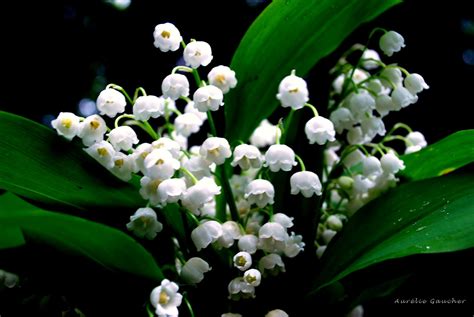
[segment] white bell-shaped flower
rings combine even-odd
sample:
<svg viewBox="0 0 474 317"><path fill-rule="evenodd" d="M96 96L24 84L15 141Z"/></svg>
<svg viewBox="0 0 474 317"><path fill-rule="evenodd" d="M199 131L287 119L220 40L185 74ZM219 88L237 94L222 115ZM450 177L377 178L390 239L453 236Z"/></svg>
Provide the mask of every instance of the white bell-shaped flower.
<svg viewBox="0 0 474 317"><path fill-rule="evenodd" d="M235 267L242 271L246 271L247 269L251 267L252 263L252 258L250 254L246 252L242 251L240 252L238 252L233 258L233 262Z"/></svg>
<svg viewBox="0 0 474 317"><path fill-rule="evenodd" d="M80 124L80 130L78 135L82 140L83 144L86 146L90 146L97 142L102 141L107 130L106 124L103 118L95 114L88 117L82 122Z"/></svg>
<svg viewBox="0 0 474 317"><path fill-rule="evenodd" d="M372 116L364 118L361 122L361 128L364 134L366 140L369 141L373 139L376 135L384 136L386 133L386 131L384 123L382 119L378 117Z"/></svg>
<svg viewBox="0 0 474 317"><path fill-rule="evenodd" d="M261 227L258 234L259 238L258 247L266 252L273 252L278 253L284 251L287 241L289 237L287 232L285 228L281 224L274 222L268 222Z"/></svg>
<svg viewBox="0 0 474 317"><path fill-rule="evenodd" d="M180 34L179 30L171 23L162 23L164 24L159 24L155 27L153 35L154 37L154 46L159 49L163 52L174 51L178 50L179 47L182 40L182 36Z"/></svg>
<svg viewBox="0 0 474 317"><path fill-rule="evenodd" d="M181 305L182 301L182 295L178 293L179 287L176 283L172 282L167 279L162 280L161 285L153 289L150 295L150 301L155 308L156 308L155 312L158 317L178 317L179 313L177 307Z"/></svg>
<svg viewBox="0 0 474 317"><path fill-rule="evenodd" d="M165 180L159 184L158 189L158 195L160 199L160 203L163 205L170 203L176 203L182 196L186 190L186 184L183 178L171 178Z"/></svg>
<svg viewBox="0 0 474 317"><path fill-rule="evenodd" d="M366 49L363 53L361 59L362 57L362 65L365 69L370 70L371 70L375 69L379 67L379 64L377 62L381 60L379 54L374 50L370 49Z"/></svg>
<svg viewBox="0 0 474 317"><path fill-rule="evenodd" d="M120 152L116 152L113 160L115 165L109 170L120 179L127 182L132 179L132 173L138 172L138 169L136 165L134 156L125 154Z"/></svg>
<svg viewBox="0 0 474 317"><path fill-rule="evenodd" d="M110 131L109 135L109 141L114 147L117 151L123 150L126 151L131 150L133 145L138 143L139 141L135 132L131 127L127 126L120 126Z"/></svg>
<svg viewBox="0 0 474 317"><path fill-rule="evenodd" d="M208 137L200 147L200 155L205 159L218 165L223 164L227 158L231 157L232 153L230 149L230 146L228 142L225 138L213 137Z"/></svg>
<svg viewBox="0 0 474 317"><path fill-rule="evenodd" d="M404 83L405 87L408 91L414 95L420 92L425 89L429 89L429 87L422 76L416 73L412 73L405 78Z"/></svg>
<svg viewBox="0 0 474 317"><path fill-rule="evenodd" d="M288 317L289 315L284 311L280 309L276 309L269 312L264 316L267 317Z"/></svg>
<svg viewBox="0 0 474 317"><path fill-rule="evenodd" d="M225 313L220 316L222 317L244 317L240 314L234 313Z"/></svg>
<svg viewBox="0 0 474 317"><path fill-rule="evenodd" d="M345 155L344 159L343 160L343 164L346 166L344 167L350 168L355 165L360 163L364 160L365 156L363 152L361 150L357 149L352 151L349 154Z"/></svg>
<svg viewBox="0 0 474 317"><path fill-rule="evenodd" d="M376 157L374 156L367 156L363 161L363 174L365 177L369 177L376 176L382 173L383 172L380 160Z"/></svg>
<svg viewBox="0 0 474 317"><path fill-rule="evenodd" d="M273 185L269 181L261 179L256 179L249 183L246 190L244 197L248 200L250 204L257 204L258 207L262 208L269 204L274 204L274 199L275 191Z"/></svg>
<svg viewBox="0 0 474 317"><path fill-rule="evenodd" d="M183 56L185 62L187 66L194 68L198 68L200 66L207 66L211 62L213 58L211 46L207 42L201 41L192 41L187 44L186 48L184 49Z"/></svg>
<svg viewBox="0 0 474 317"><path fill-rule="evenodd" d="M300 193L305 197L308 198L315 194L319 197L322 193L322 185L319 178L317 174L309 171L303 171L295 173L291 176L290 180L291 190L291 194L296 195Z"/></svg>
<svg viewBox="0 0 474 317"><path fill-rule="evenodd" d="M191 102L188 102L184 109L185 114L186 113L190 113L194 114L203 122L205 122L207 119L207 114L204 112L199 111L195 106L193 101L189 101Z"/></svg>
<svg viewBox="0 0 474 317"><path fill-rule="evenodd" d="M137 98L133 107L133 114L136 120L145 121L149 120L151 116L153 118L157 118L164 114L163 99L156 96L150 95L145 96L141 96Z"/></svg>
<svg viewBox="0 0 474 317"><path fill-rule="evenodd" d="M244 197L246 188L252 179L250 177L246 175L243 175L233 174L229 181L232 189L232 191L235 197Z"/></svg>
<svg viewBox="0 0 474 317"><path fill-rule="evenodd" d="M265 166L268 166L272 172L276 172L280 170L286 171L290 171L293 167L297 165L295 158L295 154L293 150L289 146L282 144L276 144L269 147L265 154Z"/></svg>
<svg viewBox="0 0 474 317"><path fill-rule="evenodd" d="M323 246L319 246L316 250L316 254L318 258L321 258L326 250L327 248L327 246L325 245L321 245Z"/></svg>
<svg viewBox="0 0 474 317"><path fill-rule="evenodd" d="M193 99L194 105L198 110L202 112L213 111L218 111L219 107L224 105L223 100L223 94L221 90L217 87L212 85L201 87L196 90L193 95Z"/></svg>
<svg viewBox="0 0 474 317"><path fill-rule="evenodd" d="M343 224L341 220L338 216L334 215L330 215L326 220L326 224L328 228L335 231L339 231L343 228Z"/></svg>
<svg viewBox="0 0 474 317"><path fill-rule="evenodd" d="M404 169L405 167L404 162L395 155L395 154L391 152L382 156L380 160L381 166L384 172L388 174L395 174L399 171Z"/></svg>
<svg viewBox="0 0 474 317"><path fill-rule="evenodd" d="M267 255L262 257L259 261L258 266L259 271L263 273L263 275L269 274L275 276L279 274L281 272L285 272L285 266L283 261L280 255L273 253Z"/></svg>
<svg viewBox="0 0 474 317"><path fill-rule="evenodd" d="M191 134L199 132L201 126L203 122L199 117L192 113L184 113L184 114L177 116L174 122L175 128L177 133L185 137L189 137Z"/></svg>
<svg viewBox="0 0 474 317"><path fill-rule="evenodd" d="M394 86L396 87L402 85L403 79L402 73L400 69L398 67L394 66L389 66L385 68L384 68L380 74L380 78L383 84L391 89L393 85ZM390 83L385 82L388 80Z"/></svg>
<svg viewBox="0 0 474 317"><path fill-rule="evenodd" d="M222 90L224 94L228 92L231 88L233 88L237 85L237 81L236 77L235 72L226 66L220 65L213 68L208 74L208 79L210 84L215 86Z"/></svg>
<svg viewBox="0 0 474 317"><path fill-rule="evenodd" d="M238 242L238 247L240 251L244 251L250 253L248 254L253 254L257 251L258 237L252 234L246 234L241 237Z"/></svg>
<svg viewBox="0 0 474 317"><path fill-rule="evenodd" d="M233 156L235 157L230 165L235 166L239 165L242 170L247 170L251 168L255 168L257 169L261 167L263 161L263 157L259 150L256 146L244 144L242 144L235 147Z"/></svg>
<svg viewBox="0 0 474 317"><path fill-rule="evenodd" d="M141 178L140 183L141 187L139 191L139 192L143 199L147 200L154 206L158 205L161 201L161 200L160 196L158 192L158 188L162 181L159 179L153 179L147 176L145 176Z"/></svg>
<svg viewBox="0 0 474 317"><path fill-rule="evenodd" d="M191 233L191 238L193 242L196 247L197 251L199 251L204 248L205 248L218 239L223 233L221 224L216 221L206 221L194 229Z"/></svg>
<svg viewBox="0 0 474 317"><path fill-rule="evenodd" d="M364 315L364 310L362 305L359 305L355 307L345 316L348 317L363 317Z"/></svg>
<svg viewBox="0 0 474 317"><path fill-rule="evenodd" d="M303 108L305 104L309 99L309 93L307 88L307 84L305 80L293 74L287 76L280 82L279 87L278 93L276 96L278 100L280 100L282 107L290 107L295 110Z"/></svg>
<svg viewBox="0 0 474 317"><path fill-rule="evenodd" d="M238 223L234 221L227 221L222 224L223 234L218 240L215 244L217 248L230 248L234 243L234 241L239 239L242 235L240 231L240 228Z"/></svg>
<svg viewBox="0 0 474 317"><path fill-rule="evenodd" d="M405 154L416 152L427 146L427 144L426 140L424 136L421 132L416 131L414 132L410 132L406 137L407 147L405 151Z"/></svg>
<svg viewBox="0 0 474 317"><path fill-rule="evenodd" d="M162 149L154 149L151 153L147 155L144 162L145 170L145 175L151 178L156 179L164 180L169 178L173 176L174 172L180 168L180 162L174 158L170 152L166 150Z"/></svg>
<svg viewBox="0 0 474 317"><path fill-rule="evenodd" d="M292 258L296 256L302 251L304 250L305 243L301 240L304 238L300 235L296 235L293 231L288 239L284 250L284 254L288 257Z"/></svg>
<svg viewBox="0 0 474 317"><path fill-rule="evenodd" d="M334 237L337 233L338 232L330 229L325 229L327 230L324 230L321 236L325 244L329 244L329 243Z"/></svg>
<svg viewBox="0 0 474 317"><path fill-rule="evenodd" d="M238 277L234 279L229 283L228 287L229 297L227 298L234 300L239 300L242 298L246 299L249 298L254 298L255 296L255 290L254 286L250 285L244 281L243 277Z"/></svg>
<svg viewBox="0 0 474 317"><path fill-rule="evenodd" d="M385 55L389 56L389 57L393 55L393 53L400 51L405 45L403 36L398 33L394 31L390 31L382 35L379 41L379 45L381 50L383 51Z"/></svg>
<svg viewBox="0 0 474 317"><path fill-rule="evenodd" d="M211 177L212 173L211 174L211 169L210 162L206 160L199 156L193 156L188 159L183 157L183 164L182 162L183 167L193 174L195 178L199 180L205 177ZM181 174L185 177L187 184L192 184L192 179L185 173ZM215 166L214 164L211 165Z"/></svg>
<svg viewBox="0 0 474 317"><path fill-rule="evenodd" d="M379 95L375 98L376 104L376 109L377 111L380 115L382 117L386 116L390 111L396 111L401 109L402 108L398 109L394 104L391 97L387 95Z"/></svg>
<svg viewBox="0 0 474 317"><path fill-rule="evenodd" d="M250 269L246 271L245 270L243 278L246 283L250 285L255 287L260 285L261 281L261 272L256 269Z"/></svg>
<svg viewBox="0 0 474 317"><path fill-rule="evenodd" d="M200 216L200 209L207 203L214 199L215 196L221 194L221 187L216 185L215 181L212 178L204 177L195 184L187 189L181 198L183 206L188 209L195 214Z"/></svg>
<svg viewBox="0 0 474 317"><path fill-rule="evenodd" d="M281 131L277 126L272 124L265 118L256 129L255 129L250 138L250 143L258 148L262 148L271 145L275 144L279 139L281 135Z"/></svg>
<svg viewBox="0 0 474 317"><path fill-rule="evenodd" d="M52 127L56 130L58 134L65 137L66 139L71 140L80 133L80 119L75 114L68 112L61 112L56 119L52 120L51 123Z"/></svg>
<svg viewBox="0 0 474 317"><path fill-rule="evenodd" d="M147 155L152 152L153 148L151 144L147 143L140 143L133 151L133 157L134 157L137 168L144 174L145 172L144 161Z"/></svg>
<svg viewBox="0 0 474 317"><path fill-rule="evenodd" d="M356 126L349 129L346 138L347 136L347 139L348 143L352 145L361 144L365 143L366 139L361 127L360 126Z"/></svg>
<svg viewBox="0 0 474 317"><path fill-rule="evenodd" d="M181 147L179 143L173 140L168 137L161 137L161 138L157 140L152 142L152 147L155 149L161 149L169 151L174 158L177 159L180 157L181 153Z"/></svg>
<svg viewBox="0 0 474 317"><path fill-rule="evenodd" d="M355 122L353 121L355 121L354 117L349 109L341 107L337 109L330 114L330 119L333 123L336 130L339 134L343 132L343 131L351 128Z"/></svg>
<svg viewBox="0 0 474 317"><path fill-rule="evenodd" d="M315 143L322 145L326 144L329 140L329 142L335 141L335 136L336 132L333 123L329 120L321 116L317 116L309 120L305 125L305 133L311 145Z"/></svg>
<svg viewBox="0 0 474 317"><path fill-rule="evenodd" d="M158 233L163 229L163 225L157 220L157 216L154 210L148 207L144 208L139 208L130 218L130 222L126 226L128 230L133 232L137 236L141 238L154 239Z"/></svg>
<svg viewBox="0 0 474 317"><path fill-rule="evenodd" d="M87 153L102 165L108 169L114 168L114 159L116 152L111 144L105 141L100 141L83 150Z"/></svg>
<svg viewBox="0 0 474 317"><path fill-rule="evenodd" d="M393 103L398 107L404 108L408 106L417 102L418 101L418 97L417 95L413 95L409 90L402 86L399 86L393 90L391 95Z"/></svg>
<svg viewBox="0 0 474 317"><path fill-rule="evenodd" d="M359 93L355 93L350 97L349 106L351 112L355 119L359 122L369 114L370 115L372 114L372 110L375 109L375 105L376 105L374 97L369 93L362 89Z"/></svg>
<svg viewBox="0 0 474 317"><path fill-rule="evenodd" d="M271 222L274 222L280 224L283 228L287 229L292 227L294 225L293 220L295 218L287 216L286 214L280 213L275 213L271 218Z"/></svg>
<svg viewBox="0 0 474 317"><path fill-rule="evenodd" d="M171 74L166 76L163 81L161 87L164 98L169 98L173 100L177 100L181 97L185 97L189 96L189 82L186 76L181 74Z"/></svg>
<svg viewBox="0 0 474 317"><path fill-rule="evenodd" d="M126 100L124 95L120 92L114 89L108 88L100 92L96 102L97 108L101 115L106 115L113 118L119 113L124 112L126 105Z"/></svg>
<svg viewBox="0 0 474 317"><path fill-rule="evenodd" d="M180 277L186 282L192 284L196 284L201 282L204 278L204 273L205 273L211 270L211 268L208 263L201 258L197 257L192 257L184 264L181 270Z"/></svg>

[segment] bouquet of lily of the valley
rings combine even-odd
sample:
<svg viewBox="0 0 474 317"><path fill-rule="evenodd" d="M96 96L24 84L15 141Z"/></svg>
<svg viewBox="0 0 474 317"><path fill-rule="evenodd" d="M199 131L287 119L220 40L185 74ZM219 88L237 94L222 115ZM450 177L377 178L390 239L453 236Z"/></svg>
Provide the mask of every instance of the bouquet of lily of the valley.
<svg viewBox="0 0 474 317"><path fill-rule="evenodd" d="M182 36L190 30L180 30L171 23L157 24L153 34L155 47L166 54L182 54L183 64L170 68L159 89L138 87L135 91L127 91L118 83L109 83L96 98L97 113L84 117L63 111L50 123L57 133L12 114L1 113L0 187L8 191L0 196L0 248L6 252L29 245L47 245L56 250L91 260L123 277L141 280L138 299L118 305L136 305L136 313L151 316L302 316L304 312L328 309L335 315L363 316L363 301L397 288L404 280L395 273L383 275L378 283L354 285L353 275L363 276L391 260L415 254L453 251L474 247L472 207L474 174L462 171L445 175L473 161L472 147L461 146L474 141L473 131L462 131L428 147L423 134L402 123L386 126L383 119L417 102L421 92L429 87L422 76L393 62L392 56L406 46L402 34L377 28L368 35L367 44L350 46L331 70L332 83L326 104L312 99L304 76L319 59L336 48L345 36L361 23L385 10L397 1L366 1L354 3L334 1L341 9L320 1L274 1L251 26L235 53L231 65L209 66L213 59L211 44ZM15 270L14 260L0 270L1 293L28 286L28 271ZM75 313L95 316L94 309L78 306ZM343 26L334 26L342 20L352 21ZM304 16L300 16L301 6L306 7ZM322 19L332 14L339 18Z"/></svg>

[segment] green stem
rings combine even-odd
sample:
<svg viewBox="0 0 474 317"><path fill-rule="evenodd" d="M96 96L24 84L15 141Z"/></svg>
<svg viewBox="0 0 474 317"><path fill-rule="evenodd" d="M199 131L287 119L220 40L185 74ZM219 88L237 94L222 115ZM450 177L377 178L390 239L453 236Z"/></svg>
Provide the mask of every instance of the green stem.
<svg viewBox="0 0 474 317"><path fill-rule="evenodd" d="M197 69L192 69L192 73L194 77L196 83L198 87L204 87L205 85L203 81L201 79L199 73Z"/></svg>
<svg viewBox="0 0 474 317"><path fill-rule="evenodd" d="M313 112L315 117L318 117L319 115L318 111L317 111L316 107L315 107L312 105L308 103L307 103L303 106L310 108Z"/></svg>
<svg viewBox="0 0 474 317"><path fill-rule="evenodd" d="M227 178L225 164L223 164L219 166L218 167L217 171L219 175L218 176L221 181L221 183L226 201L229 206L231 217L233 221L239 222L239 217L237 208L235 203L233 194L228 177ZM225 209L224 211L224 215L220 215L220 217L217 217L222 221L224 221L225 215Z"/></svg>
<svg viewBox="0 0 474 317"><path fill-rule="evenodd" d="M138 97L139 92L143 93L142 94L142 96L147 96L147 94L144 88L140 87L138 87L135 91L133 101L134 101L133 104L134 104Z"/></svg>
<svg viewBox="0 0 474 317"><path fill-rule="evenodd" d="M299 155L295 154L295 156L300 165L301 171L306 171L305 165L302 159Z"/></svg>
<svg viewBox="0 0 474 317"><path fill-rule="evenodd" d="M193 71L193 69L189 67L180 65L181 66L178 66L174 67L171 73L172 74L174 74L178 71L184 71L182 72L192 73Z"/></svg>
<svg viewBox="0 0 474 317"><path fill-rule="evenodd" d="M183 293L183 298L189 311L190 315L190 317L195 317L195 315L192 307L187 297L187 293Z"/></svg>
<svg viewBox="0 0 474 317"><path fill-rule="evenodd" d="M210 110L208 111L207 112L207 116L210 129L212 136L217 136L217 131L214 122L212 114Z"/></svg>
<svg viewBox="0 0 474 317"><path fill-rule="evenodd" d="M123 114L119 116L115 119L114 123L114 127L117 128L119 127L119 121L124 118L135 119L135 116L130 114Z"/></svg>
<svg viewBox="0 0 474 317"><path fill-rule="evenodd" d="M190 177L194 185L195 184L198 182L198 181L196 177L187 169L185 167L181 167L180 170L185 174Z"/></svg>
<svg viewBox="0 0 474 317"><path fill-rule="evenodd" d="M126 98L129 102L129 103L133 105L134 102L133 101L123 87L120 86L115 84L109 84L105 87L107 88L111 88L119 91L123 93Z"/></svg>
<svg viewBox="0 0 474 317"><path fill-rule="evenodd" d="M284 120L283 129L280 129L281 133L281 136L282 137L278 138L278 133L277 131L276 140L276 144L285 144L286 139L287 137L291 122L293 118L295 111L294 109L291 109L286 119Z"/></svg>

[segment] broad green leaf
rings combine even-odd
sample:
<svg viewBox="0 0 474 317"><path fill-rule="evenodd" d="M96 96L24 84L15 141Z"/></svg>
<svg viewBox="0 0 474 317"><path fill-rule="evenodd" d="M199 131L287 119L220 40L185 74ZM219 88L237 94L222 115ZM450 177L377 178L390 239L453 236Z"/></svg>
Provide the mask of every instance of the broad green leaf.
<svg viewBox="0 0 474 317"><path fill-rule="evenodd" d="M152 279L159 280L163 278L162 272L149 252L144 249L139 243L126 234L116 229L77 217L43 210L29 204L10 193L0 196L0 249L20 246L31 241L46 244L66 252L86 257L109 269L130 273Z"/></svg>
<svg viewBox="0 0 474 317"><path fill-rule="evenodd" d="M299 76L303 76L322 58L326 56L336 49L347 36L361 24L374 18L392 6L400 2L400 0L274 0L254 22L244 36L232 59L231 68L235 70L239 82L236 88L230 91L226 98L226 135L231 141L246 140L261 120L269 116L278 106L276 96L279 82L294 69Z"/></svg>
<svg viewBox="0 0 474 317"><path fill-rule="evenodd" d="M12 192L34 200L60 205L72 206L78 209L95 208L138 207L144 205L143 201L135 187L116 178L86 154L79 145L69 142L58 136L51 130L39 124L25 118L10 113L0 112L0 166L0 188L6 189Z"/></svg>
<svg viewBox="0 0 474 317"><path fill-rule="evenodd" d="M401 158L405 163L406 167L399 175L409 179L416 180L424 179L443 175L453 171L474 161L474 130L466 130L456 132L441 140L417 152L402 156Z"/></svg>
<svg viewBox="0 0 474 317"><path fill-rule="evenodd" d="M383 196L369 203L356 213L347 224L342 232L338 234L330 244L322 259L322 267L318 278L315 284L315 291L344 277L353 272L383 261L407 256L415 254L449 252L474 247L474 173L455 174L413 182L399 186Z"/></svg>

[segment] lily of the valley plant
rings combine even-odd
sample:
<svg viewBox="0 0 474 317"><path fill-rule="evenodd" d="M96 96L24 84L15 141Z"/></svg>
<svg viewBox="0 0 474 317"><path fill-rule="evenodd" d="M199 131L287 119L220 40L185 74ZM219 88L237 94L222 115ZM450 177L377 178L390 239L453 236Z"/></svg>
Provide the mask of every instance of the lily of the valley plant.
<svg viewBox="0 0 474 317"><path fill-rule="evenodd" d="M332 82L328 105L313 100L304 75L307 71L292 65L271 94L281 106L275 116L264 118L246 139L225 138L223 123L216 120L227 107L226 97L241 85L239 70L229 65L213 66L213 44L185 37L188 32L170 23L157 24L153 34L155 48L166 54L181 54L185 64L176 66L162 80L161 89L139 87L133 92L127 91L118 83L109 83L96 98L97 113L83 118L70 112L61 112L51 123L57 134L68 140L80 140L84 151L121 181L132 183L143 200L119 228L148 246L155 241L168 240L172 242L171 261L162 267L163 275L149 291L149 298L143 298L143 311L162 317L183 315L204 316L201 311L205 306L215 316L287 316L300 310L297 302L271 301L268 292L301 294L291 298L314 296L332 281L316 276L316 288L298 290L285 284L298 270L313 271L312 267L295 266L298 257L305 256L311 264L335 255L329 251L333 244L367 204L397 186L400 180L398 175L409 164L404 159L426 147L427 143L422 133L401 122L387 127L383 121L392 114L417 103L421 92L429 88L422 76L393 62L394 55L406 46L404 37L395 31L376 28L370 34L366 45L357 44L349 48L331 70ZM16 275L0 270L0 280L7 288L19 283ZM207 279L212 279L212 287L204 287L206 293L213 288L221 302L215 306L216 295L198 295ZM363 316L363 307L353 304L346 307L351 316ZM311 216L299 219L297 210L309 203ZM275 201L291 199L296 202L292 208L284 208ZM350 274L338 272L326 278L334 281ZM234 114L252 117L251 113L237 110ZM362 269L379 261L374 260L360 265ZM299 138L291 137L292 131L303 136ZM248 313L254 304L258 313ZM323 154L312 157L311 152ZM298 229L313 228L311 232ZM412 232L426 229L421 226ZM308 149L298 154L300 148ZM219 311L210 309L214 305Z"/></svg>

